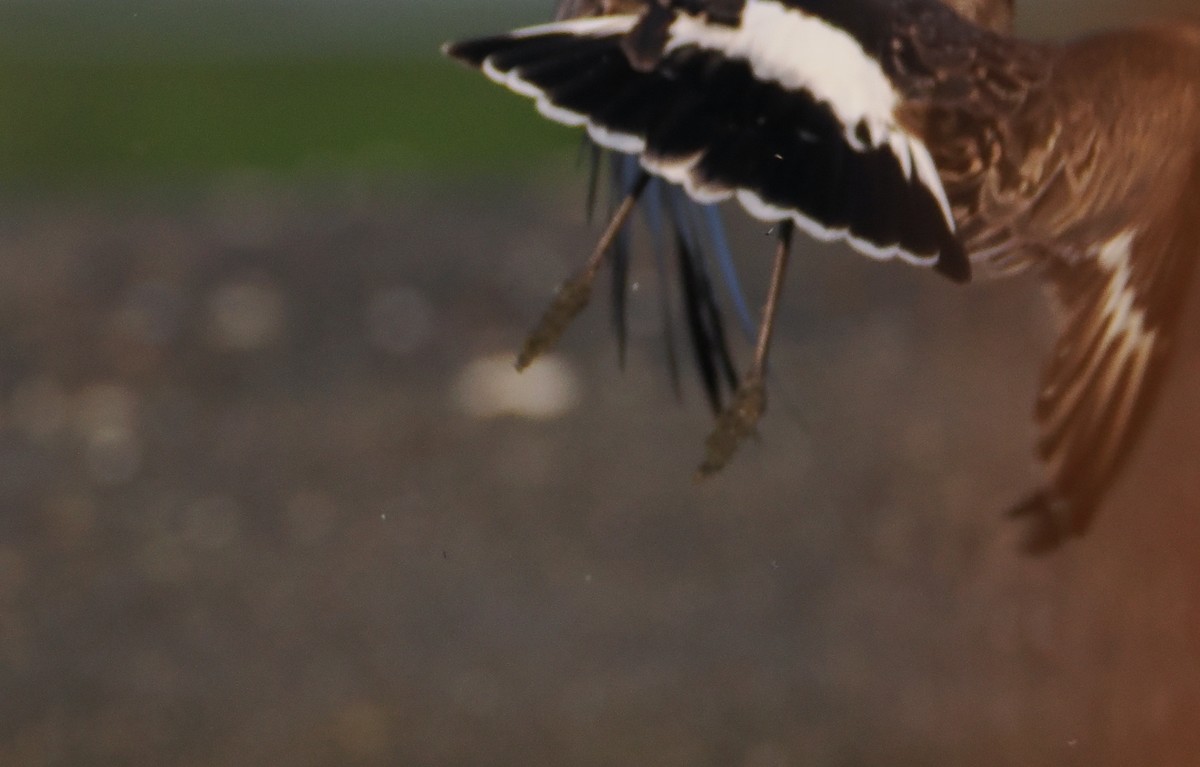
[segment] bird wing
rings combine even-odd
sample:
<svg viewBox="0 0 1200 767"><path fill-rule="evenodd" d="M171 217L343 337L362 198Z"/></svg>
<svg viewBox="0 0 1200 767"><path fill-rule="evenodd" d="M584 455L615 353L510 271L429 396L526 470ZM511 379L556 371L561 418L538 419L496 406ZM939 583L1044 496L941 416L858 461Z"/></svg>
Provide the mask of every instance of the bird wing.
<svg viewBox="0 0 1200 767"><path fill-rule="evenodd" d="M1013 515L1034 520L1025 545L1034 552L1053 548L1068 536L1085 532L1103 495L1126 459L1158 393L1200 246L1200 218L1195 207L1200 198L1200 157L1192 159L1193 169L1184 190L1166 210L1138 228L1127 228L1093 247L1082 259L1056 260L1046 271L1063 317L1063 330L1043 374L1035 411L1040 433L1038 452L1049 478L1045 487L1011 511Z"/></svg>
<svg viewBox="0 0 1200 767"><path fill-rule="evenodd" d="M735 198L752 216L774 222L789 219L818 240L844 240L866 255L934 267L956 280L968 279L969 269L939 175L921 136L902 125L895 114L904 97L879 59L892 43L890 18L866 18L882 8L859 0L833 5L814 1L748 0L733 13L731 3L713 3L713 9L693 12L651 4L646 13L573 19L447 46L446 53L480 69L493 80L535 100L543 115L567 125L584 126L597 145L636 156L649 172L684 187L692 198L703 203ZM952 22L967 24L934 0L912 0L942 11Z"/></svg>

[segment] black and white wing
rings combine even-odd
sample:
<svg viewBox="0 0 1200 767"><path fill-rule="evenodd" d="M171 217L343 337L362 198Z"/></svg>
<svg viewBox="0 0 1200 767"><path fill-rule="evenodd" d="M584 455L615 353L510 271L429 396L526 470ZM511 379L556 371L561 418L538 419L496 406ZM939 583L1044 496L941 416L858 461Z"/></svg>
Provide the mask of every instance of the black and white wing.
<svg viewBox="0 0 1200 767"><path fill-rule="evenodd" d="M969 278L969 269L939 175L924 142L896 118L903 99L878 59L891 44L893 31L885 19L851 25L853 5L878 16L890 6L859 0L836 6L836 16L828 18L804 6L830 6L827 2L800 3L777 0L745 0L745 5L713 1L721 13L707 13L702 2L677 3L695 12L652 4L646 13L573 19L449 45L446 53L482 70L489 78L533 99L542 115L566 125L583 126L598 145L637 157L648 172L679 185L700 203L736 199L751 215L771 223L788 219L816 239L848 241L856 250L878 259L894 258L935 268L958 281ZM939 8L938 0L912 0Z"/></svg>

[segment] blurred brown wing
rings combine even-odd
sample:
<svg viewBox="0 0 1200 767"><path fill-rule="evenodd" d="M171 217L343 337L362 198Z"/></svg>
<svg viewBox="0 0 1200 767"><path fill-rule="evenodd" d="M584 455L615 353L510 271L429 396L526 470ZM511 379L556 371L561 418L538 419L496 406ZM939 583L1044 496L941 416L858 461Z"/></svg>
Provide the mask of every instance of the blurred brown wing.
<svg viewBox="0 0 1200 767"><path fill-rule="evenodd" d="M1044 371L1035 413L1042 433L1037 448L1048 474L1047 486L1013 510L1012 515L1034 520L1025 545L1033 552L1051 549L1068 537L1085 532L1103 495L1121 467L1158 394L1194 264L1200 253L1200 167L1193 170L1176 204L1140 229L1127 228L1094 248L1085 260L1054 262L1046 272L1065 317L1061 337Z"/></svg>

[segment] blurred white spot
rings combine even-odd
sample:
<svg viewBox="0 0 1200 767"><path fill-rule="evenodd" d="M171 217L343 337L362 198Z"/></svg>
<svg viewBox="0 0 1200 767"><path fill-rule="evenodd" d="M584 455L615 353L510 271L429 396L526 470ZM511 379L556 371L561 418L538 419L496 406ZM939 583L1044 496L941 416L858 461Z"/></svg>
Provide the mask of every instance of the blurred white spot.
<svg viewBox="0 0 1200 767"><path fill-rule="evenodd" d="M138 396L128 388L115 384L96 384L86 388L77 395L74 407L76 428L86 445L85 462L89 475L98 483L109 485L121 484L132 479L140 468L142 449L137 433Z"/></svg>
<svg viewBox="0 0 1200 767"><path fill-rule="evenodd" d="M475 359L458 376L453 389L454 399L461 410L475 418L489 418L507 415L537 419L549 419L561 416L575 406L580 396L580 385L577 377L567 362L553 355L543 356L524 372L515 371L513 355L506 353Z"/></svg>
<svg viewBox="0 0 1200 767"><path fill-rule="evenodd" d="M61 431L67 420L68 403L66 394L60 384L52 378L41 376L24 380L17 385L12 395L11 404L11 413L14 424L33 440L44 443L50 441Z"/></svg>
<svg viewBox="0 0 1200 767"><path fill-rule="evenodd" d="M406 286L398 286L390 289L378 291L368 299L366 321L368 336L372 344L382 351L397 355L408 354L416 350L430 338L433 324L430 304L421 293Z"/></svg>
<svg viewBox="0 0 1200 767"><path fill-rule="evenodd" d="M209 298L210 338L215 345L226 348L245 351L264 347L279 339L285 324L285 312L284 297L277 287L260 279L244 279L225 283L217 288Z"/></svg>

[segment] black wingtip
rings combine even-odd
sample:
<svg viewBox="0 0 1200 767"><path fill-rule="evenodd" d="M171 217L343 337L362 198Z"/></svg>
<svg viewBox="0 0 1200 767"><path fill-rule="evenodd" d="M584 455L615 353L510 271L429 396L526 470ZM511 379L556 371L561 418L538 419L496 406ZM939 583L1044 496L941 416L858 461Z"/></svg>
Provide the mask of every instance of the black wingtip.
<svg viewBox="0 0 1200 767"><path fill-rule="evenodd" d="M475 69L482 67L484 60L495 51L498 41L505 38L497 37L487 37L458 41L452 41L444 43L440 46L440 53Z"/></svg>
<svg viewBox="0 0 1200 767"><path fill-rule="evenodd" d="M935 266L937 271L957 283L966 283L970 281L972 274L970 262L961 244L956 238L951 237L943 246Z"/></svg>
<svg viewBox="0 0 1200 767"><path fill-rule="evenodd" d="M1073 523L1074 516L1072 506L1068 501L1057 497L1049 490L1039 490L1028 497L1009 510L1006 516L1011 519L1024 521L1027 526L1020 545L1021 550L1032 556L1046 555L1059 549L1071 538L1082 534Z"/></svg>

